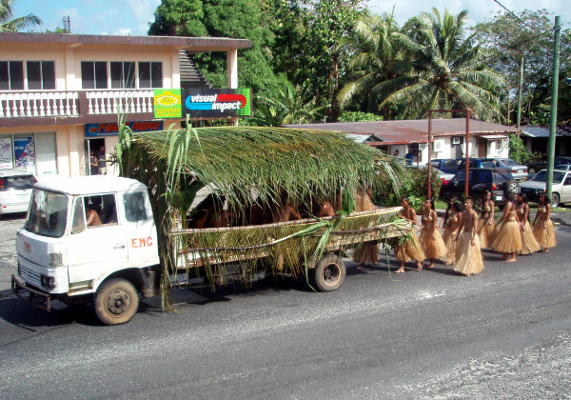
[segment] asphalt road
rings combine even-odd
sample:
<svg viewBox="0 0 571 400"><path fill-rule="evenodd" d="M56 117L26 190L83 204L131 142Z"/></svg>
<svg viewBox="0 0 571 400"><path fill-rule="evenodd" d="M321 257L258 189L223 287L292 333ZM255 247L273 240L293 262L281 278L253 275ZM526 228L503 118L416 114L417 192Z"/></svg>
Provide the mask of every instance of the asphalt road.
<svg viewBox="0 0 571 400"><path fill-rule="evenodd" d="M145 301L135 319L125 326L100 327L89 309L65 309L49 314L34 309L12 297L0 297L0 399L13 399L366 399L571 399L571 272L569 263L571 227L558 227L559 246L550 253L521 257L516 264L505 263L494 254L486 253L486 270L473 278L459 277L440 265L434 271L408 271L403 277L388 272L386 262L364 274L350 267L346 283L337 293L314 293L293 282L269 283L253 290L202 297L184 290L176 293L177 314L162 314L154 302Z"/></svg>

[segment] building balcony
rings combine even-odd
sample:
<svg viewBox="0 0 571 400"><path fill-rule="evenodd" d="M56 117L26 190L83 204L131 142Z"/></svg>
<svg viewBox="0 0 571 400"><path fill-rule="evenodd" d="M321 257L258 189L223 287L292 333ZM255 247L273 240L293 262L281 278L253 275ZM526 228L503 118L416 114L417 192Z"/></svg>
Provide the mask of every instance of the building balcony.
<svg viewBox="0 0 571 400"><path fill-rule="evenodd" d="M152 89L115 89L109 90L96 90L60 91L55 90L25 91L0 91L0 127L53 124L71 124L101 122L107 122L115 120L118 113L126 114L127 119L153 119L153 101L154 93Z"/></svg>

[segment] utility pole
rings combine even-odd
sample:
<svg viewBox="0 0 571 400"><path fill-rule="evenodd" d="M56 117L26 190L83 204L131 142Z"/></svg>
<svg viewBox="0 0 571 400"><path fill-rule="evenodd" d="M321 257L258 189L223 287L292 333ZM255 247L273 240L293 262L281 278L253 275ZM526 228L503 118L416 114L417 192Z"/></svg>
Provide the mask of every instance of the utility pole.
<svg viewBox="0 0 571 400"><path fill-rule="evenodd" d="M524 65L524 57L523 52L520 59L520 71L518 89L518 95L517 116L516 125L517 129L520 129L521 123L521 111L522 107L523 87Z"/></svg>
<svg viewBox="0 0 571 400"><path fill-rule="evenodd" d="M551 102L551 110L550 133L547 152L548 156L547 161L547 176L546 189L547 195L550 199L552 195L553 172L554 166L554 158L556 138L557 120L558 87L559 77L560 40L560 16L555 16L554 39L554 45L553 68L552 79Z"/></svg>

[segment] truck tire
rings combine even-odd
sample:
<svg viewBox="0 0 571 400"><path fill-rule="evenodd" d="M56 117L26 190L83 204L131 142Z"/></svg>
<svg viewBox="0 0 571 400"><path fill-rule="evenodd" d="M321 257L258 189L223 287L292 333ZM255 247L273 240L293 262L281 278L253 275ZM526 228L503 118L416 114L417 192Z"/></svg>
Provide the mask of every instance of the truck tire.
<svg viewBox="0 0 571 400"><path fill-rule="evenodd" d="M318 291L323 292L327 292L334 291L340 288L344 281L346 274L346 267L340 257L330 252L321 259L313 270L313 281Z"/></svg>
<svg viewBox="0 0 571 400"><path fill-rule="evenodd" d="M505 183L505 188L506 194L509 193L516 194L520 192L520 188L518 183L516 181L510 180Z"/></svg>
<svg viewBox="0 0 571 400"><path fill-rule="evenodd" d="M94 306L95 312L99 320L106 325L114 325L126 323L130 321L138 310L139 300L139 296L137 291L133 285L128 281L124 279L119 278L117 279L112 279L104 283L98 290L95 297Z"/></svg>

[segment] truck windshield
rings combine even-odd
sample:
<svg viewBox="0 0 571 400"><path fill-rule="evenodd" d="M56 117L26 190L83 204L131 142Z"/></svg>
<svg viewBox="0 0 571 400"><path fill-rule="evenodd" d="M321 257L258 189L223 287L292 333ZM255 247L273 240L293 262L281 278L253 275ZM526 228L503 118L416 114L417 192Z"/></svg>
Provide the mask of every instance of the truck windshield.
<svg viewBox="0 0 571 400"><path fill-rule="evenodd" d="M28 218L25 225L26 230L43 236L56 237L60 237L64 234L66 225L67 213L68 197L63 194L38 189L34 189L32 194Z"/></svg>
<svg viewBox="0 0 571 400"><path fill-rule="evenodd" d="M534 181L539 182L546 182L547 180L547 170L543 170L539 172L530 180ZM565 175L565 173L554 171L553 174L553 183L558 184L562 182L563 178Z"/></svg>

